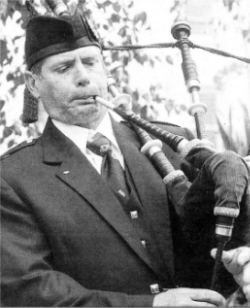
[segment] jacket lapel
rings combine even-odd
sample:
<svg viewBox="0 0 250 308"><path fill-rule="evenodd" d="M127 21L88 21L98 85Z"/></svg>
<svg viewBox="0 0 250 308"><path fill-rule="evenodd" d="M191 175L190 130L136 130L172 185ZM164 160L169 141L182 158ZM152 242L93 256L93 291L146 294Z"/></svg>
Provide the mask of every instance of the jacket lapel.
<svg viewBox="0 0 250 308"><path fill-rule="evenodd" d="M166 191L162 179L149 160L145 155L140 152L141 145L137 139L134 131L124 125L117 125L117 123L113 121L113 125L119 145L126 161L127 166L133 179L136 184L136 189L142 205L146 208L148 213L150 213L155 239L157 242L166 266L170 275L173 279L174 271L174 263L172 237L168 205L168 201L166 195ZM163 230L167 230L168 231L163 234ZM157 216L157 221L153 218Z"/></svg>
<svg viewBox="0 0 250 308"><path fill-rule="evenodd" d="M140 240L134 229L132 227L129 219L125 213L121 205L110 189L87 159L73 142L63 135L53 124L49 119L43 134L42 139L44 150L44 163L48 164L59 165L56 174L57 177L75 190L92 206L99 212L102 216L122 237L127 243L150 268L154 270L149 258L141 244Z"/></svg>

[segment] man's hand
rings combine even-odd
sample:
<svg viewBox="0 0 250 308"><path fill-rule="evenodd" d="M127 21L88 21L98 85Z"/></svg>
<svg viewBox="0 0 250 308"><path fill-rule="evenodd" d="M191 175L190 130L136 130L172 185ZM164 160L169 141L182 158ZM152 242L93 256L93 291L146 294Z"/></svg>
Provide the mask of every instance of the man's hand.
<svg viewBox="0 0 250 308"><path fill-rule="evenodd" d="M200 289L180 288L175 289L171 289L165 292L159 294L155 296L153 303L153 307L166 306L189 306L193 307L197 306L209 306L207 307L221 306L225 305L225 301L224 297L217 292L205 289Z"/></svg>
<svg viewBox="0 0 250 308"><path fill-rule="evenodd" d="M226 269L232 274L235 280L239 285L242 289L248 301L250 301L250 247L239 247L239 248L228 251L224 251L222 256L222 260ZM211 256L215 257L217 249L213 249L211 252Z"/></svg>

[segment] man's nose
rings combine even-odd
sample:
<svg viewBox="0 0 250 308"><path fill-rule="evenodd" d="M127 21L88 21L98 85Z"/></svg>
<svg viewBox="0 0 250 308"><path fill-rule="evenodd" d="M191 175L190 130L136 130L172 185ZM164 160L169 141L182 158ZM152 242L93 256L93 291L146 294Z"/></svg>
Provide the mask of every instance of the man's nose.
<svg viewBox="0 0 250 308"><path fill-rule="evenodd" d="M75 75L75 81L77 86L84 86L88 85L90 81L89 79L89 75L87 70L84 66L83 64L78 64L76 68Z"/></svg>

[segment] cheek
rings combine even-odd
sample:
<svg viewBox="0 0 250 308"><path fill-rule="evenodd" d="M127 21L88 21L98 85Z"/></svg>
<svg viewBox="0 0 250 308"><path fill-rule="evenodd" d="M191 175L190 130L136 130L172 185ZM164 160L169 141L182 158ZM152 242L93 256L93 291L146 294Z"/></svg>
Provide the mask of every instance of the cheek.
<svg viewBox="0 0 250 308"><path fill-rule="evenodd" d="M98 78L98 84L102 97L107 98L108 91L107 86L107 78L106 74L103 73L99 75Z"/></svg>
<svg viewBox="0 0 250 308"><path fill-rule="evenodd" d="M50 102L50 104L55 106L56 105L63 104L67 96L66 95L68 92L65 88L66 85L62 82L57 84L53 83L53 86L51 85L52 83L49 82L44 85L42 90L41 93L41 98L49 102Z"/></svg>

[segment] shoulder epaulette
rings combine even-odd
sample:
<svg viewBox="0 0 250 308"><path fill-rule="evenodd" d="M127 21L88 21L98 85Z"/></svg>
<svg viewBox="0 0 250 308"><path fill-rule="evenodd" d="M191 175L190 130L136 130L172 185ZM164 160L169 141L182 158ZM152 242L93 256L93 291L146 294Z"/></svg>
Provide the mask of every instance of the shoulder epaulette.
<svg viewBox="0 0 250 308"><path fill-rule="evenodd" d="M26 140L15 146L0 156L1 161L2 160L15 153L24 148L28 146L31 146L35 144L37 140L36 138L31 137Z"/></svg>

